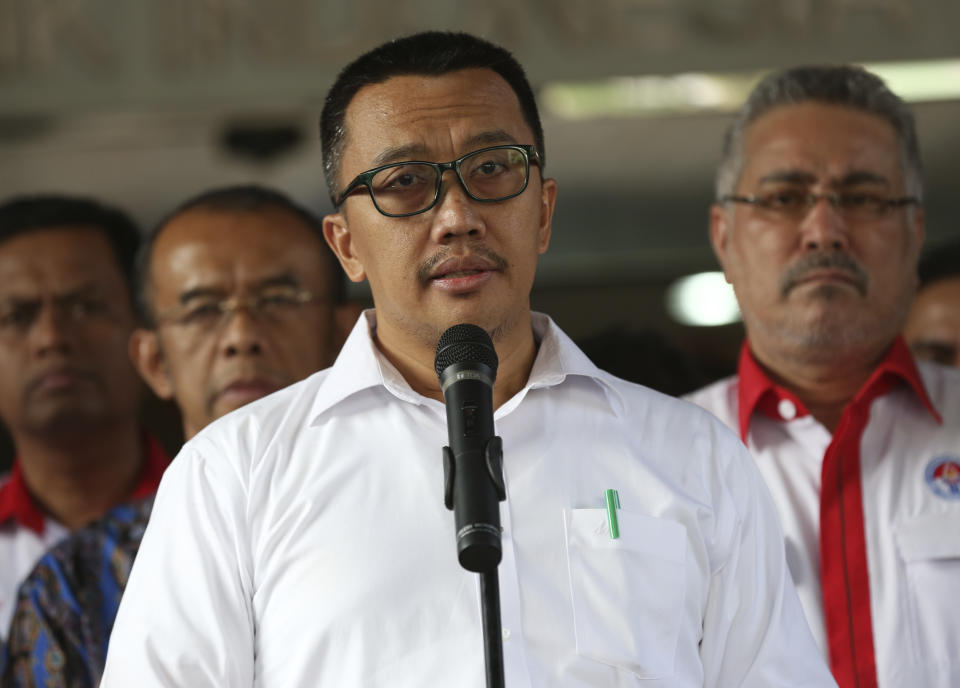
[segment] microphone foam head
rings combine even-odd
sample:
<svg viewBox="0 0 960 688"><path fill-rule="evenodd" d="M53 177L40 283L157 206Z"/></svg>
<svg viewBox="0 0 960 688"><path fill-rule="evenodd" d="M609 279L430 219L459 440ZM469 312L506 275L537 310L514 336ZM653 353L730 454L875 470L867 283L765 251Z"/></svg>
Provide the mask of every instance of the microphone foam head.
<svg viewBox="0 0 960 688"><path fill-rule="evenodd" d="M481 363L490 368L495 378L498 366L498 358L491 339L485 330L475 325L464 323L449 327L441 336L438 341L435 359L435 371L439 377L448 366L457 363L474 362Z"/></svg>

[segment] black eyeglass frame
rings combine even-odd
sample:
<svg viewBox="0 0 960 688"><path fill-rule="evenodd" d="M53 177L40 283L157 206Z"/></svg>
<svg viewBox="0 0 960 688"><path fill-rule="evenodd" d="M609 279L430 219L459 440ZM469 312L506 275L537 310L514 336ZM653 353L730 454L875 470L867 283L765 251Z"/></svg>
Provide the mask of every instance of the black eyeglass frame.
<svg viewBox="0 0 960 688"><path fill-rule="evenodd" d="M460 185L469 198L477 202L486 203L500 202L518 196L524 192L529 183L531 162L541 168L541 157L535 146L527 144L504 144L482 148L467 153L455 160L443 163L415 160L410 160L390 163L362 172L353 179L334 202L334 206L338 208L361 186L365 186L376 209L384 216L397 218L408 217L426 212L435 206L439 198L444 173L448 170L453 170ZM465 159L486 151L512 149L522 152L525 162L525 179L521 188L514 193L500 198L490 199L477 197L470 192L461 175L460 166ZM372 178L383 170L413 164L427 165L437 171L434 199L424 208L414 212L398 214L390 213L383 210L376 201L371 185Z"/></svg>
<svg viewBox="0 0 960 688"><path fill-rule="evenodd" d="M717 202L722 204L731 202L740 203L775 211L782 210L769 204L768 199L753 195L745 195L727 194L720 197ZM921 204L920 198L912 196L906 196L897 198L881 199L882 203L877 209L878 215L886 213L889 209ZM809 211L820 199L826 199L834 209L840 209L839 203L840 199L844 194L831 192L822 194L809 193L805 194L806 203L805 208Z"/></svg>
<svg viewBox="0 0 960 688"><path fill-rule="evenodd" d="M330 301L328 297L316 294L312 291L303 287L291 287L279 291L260 293L244 297L240 296L216 297L207 304L216 308L219 313L215 316L220 324L233 317L240 309L244 309L250 314L259 317L266 307L280 295L287 299L282 305L287 306L299 306ZM156 328L169 325L184 327L190 324L190 319L197 316L202 304L181 304L156 315L153 319Z"/></svg>

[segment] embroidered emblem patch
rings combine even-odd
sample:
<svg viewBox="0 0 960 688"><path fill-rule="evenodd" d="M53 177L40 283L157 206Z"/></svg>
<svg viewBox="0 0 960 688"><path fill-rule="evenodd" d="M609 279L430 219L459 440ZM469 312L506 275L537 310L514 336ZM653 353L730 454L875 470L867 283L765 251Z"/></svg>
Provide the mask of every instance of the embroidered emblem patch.
<svg viewBox="0 0 960 688"><path fill-rule="evenodd" d="M960 457L941 456L934 459L927 465L925 472L925 481L936 496L947 499L960 499Z"/></svg>

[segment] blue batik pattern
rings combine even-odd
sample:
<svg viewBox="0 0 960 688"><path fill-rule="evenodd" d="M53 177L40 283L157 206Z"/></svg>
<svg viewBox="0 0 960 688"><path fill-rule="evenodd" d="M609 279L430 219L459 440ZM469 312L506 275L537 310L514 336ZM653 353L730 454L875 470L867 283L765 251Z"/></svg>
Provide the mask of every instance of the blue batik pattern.
<svg viewBox="0 0 960 688"><path fill-rule="evenodd" d="M0 686L7 688L95 688L99 683L104 667L109 637L134 558L139 548L153 503L151 497L145 500L115 507L101 520L75 533L45 554L20 588L6 648L0 660Z"/></svg>

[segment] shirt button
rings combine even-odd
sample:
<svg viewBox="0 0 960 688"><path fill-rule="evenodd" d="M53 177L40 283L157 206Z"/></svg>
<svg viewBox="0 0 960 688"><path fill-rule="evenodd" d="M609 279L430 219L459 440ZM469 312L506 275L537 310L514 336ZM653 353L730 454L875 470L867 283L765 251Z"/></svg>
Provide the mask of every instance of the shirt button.
<svg viewBox="0 0 960 688"><path fill-rule="evenodd" d="M502 638L504 641L508 641L511 637L511 633L510 629L506 628L502 628Z"/></svg>
<svg viewBox="0 0 960 688"><path fill-rule="evenodd" d="M790 399L783 399L779 401L777 408L779 415L785 420L791 420L796 417L797 411L795 404Z"/></svg>

